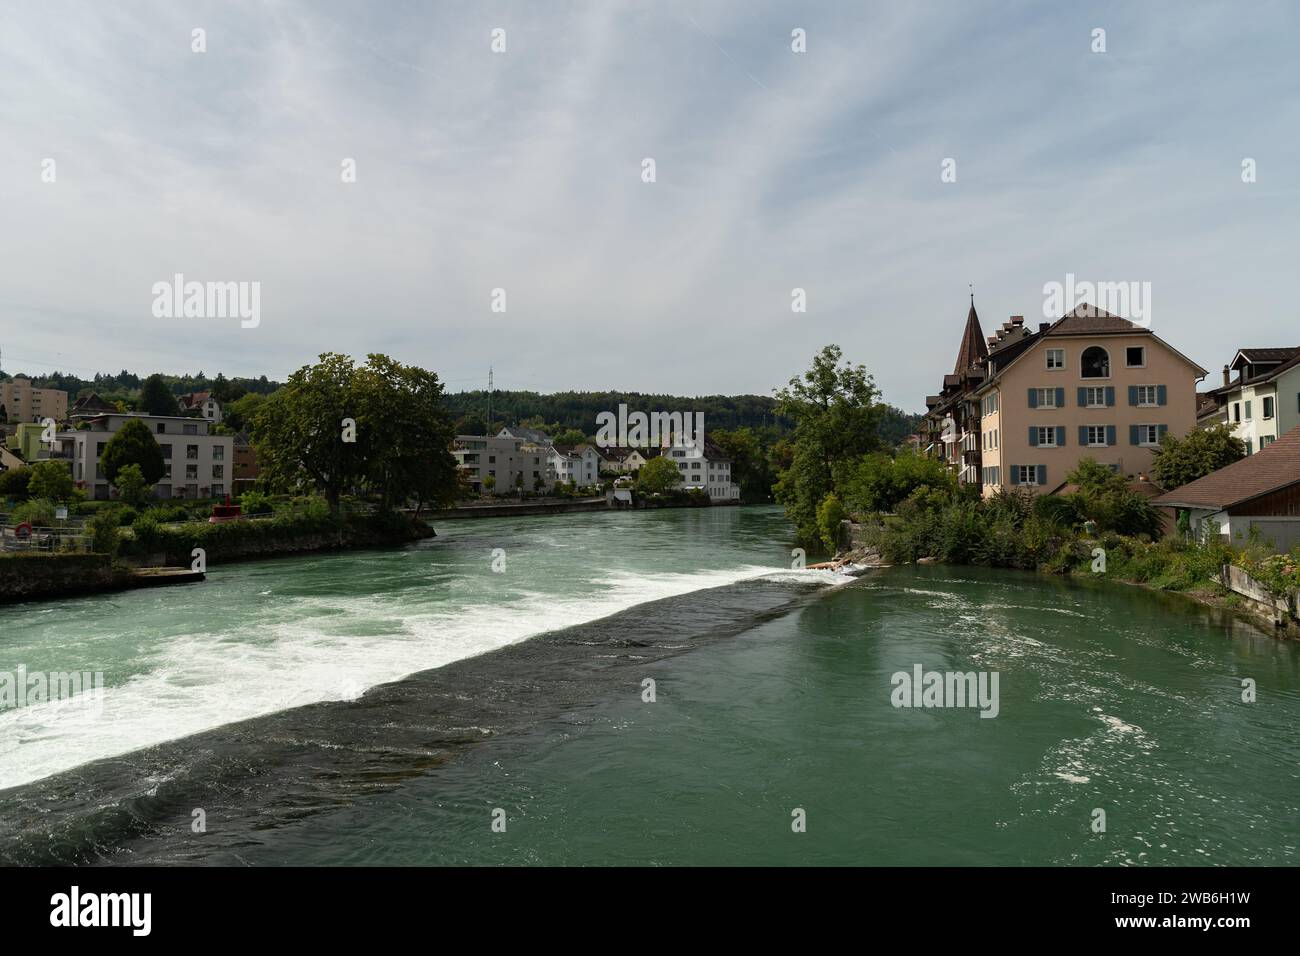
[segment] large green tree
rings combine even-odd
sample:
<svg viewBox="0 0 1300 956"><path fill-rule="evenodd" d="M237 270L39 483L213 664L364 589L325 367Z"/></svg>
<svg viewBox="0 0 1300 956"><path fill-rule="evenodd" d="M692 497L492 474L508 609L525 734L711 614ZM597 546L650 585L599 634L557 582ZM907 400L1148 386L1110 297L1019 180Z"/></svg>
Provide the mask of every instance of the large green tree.
<svg viewBox="0 0 1300 956"><path fill-rule="evenodd" d="M841 351L837 345L827 345L814 357L812 365L803 375L791 379L787 387L777 393L779 412L796 422L791 463L780 475L775 488L777 502L784 504L801 540L814 540L818 537L817 508L827 495L837 492L851 469L863 455L878 449L879 393L863 365L841 364Z"/></svg>
<svg viewBox="0 0 1300 956"><path fill-rule="evenodd" d="M335 512L342 494L353 489L366 490L378 495L386 508L414 499L418 507L453 501L457 486L456 464L449 451L453 428L441 407L442 386L434 373L412 366L404 366L383 355L372 354L360 369L349 356L324 352L316 364L302 367L255 411L251 426L263 476L271 486L294 488L309 486L319 490Z"/></svg>
<svg viewBox="0 0 1300 956"><path fill-rule="evenodd" d="M152 415L179 415L178 401L162 376L158 374L148 376L141 388L139 404L141 410Z"/></svg>
<svg viewBox="0 0 1300 956"><path fill-rule="evenodd" d="M104 475L110 483L115 485L119 470L127 465L134 464L139 466L148 484L153 485L163 477L165 466L162 450L148 425L140 419L130 419L113 436L108 442L100 461Z"/></svg>
<svg viewBox="0 0 1300 956"><path fill-rule="evenodd" d="M1156 482L1167 490L1172 490L1211 473L1245 457L1246 448L1242 440L1233 435L1231 427L1224 423L1208 429L1196 429L1181 439L1167 432L1153 456L1152 475Z"/></svg>
<svg viewBox="0 0 1300 956"><path fill-rule="evenodd" d="M732 431L716 430L709 433L709 438L718 445L731 460L731 478L741 488L741 501L748 503L770 501L774 477L759 437L752 428L745 426Z"/></svg>

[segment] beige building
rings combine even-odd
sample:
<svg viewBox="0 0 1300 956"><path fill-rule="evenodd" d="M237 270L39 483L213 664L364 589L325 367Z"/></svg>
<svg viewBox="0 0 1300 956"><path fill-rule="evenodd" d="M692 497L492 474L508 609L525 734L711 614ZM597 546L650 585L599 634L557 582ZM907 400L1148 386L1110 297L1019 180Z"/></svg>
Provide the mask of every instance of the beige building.
<svg viewBox="0 0 1300 956"><path fill-rule="evenodd" d="M1125 475L1135 477L1149 473L1153 452L1166 432L1181 437L1197 427L1197 382L1207 372L1144 327L1085 305L1054 323L1043 323L1037 332L1007 326L988 341L987 375L972 395L979 404L981 462L980 479L985 497L1000 488L1025 487L1037 492L1056 490L1079 460L1089 456Z"/></svg>
<svg viewBox="0 0 1300 956"><path fill-rule="evenodd" d="M485 492L485 480L491 476L494 493L508 495L520 490L531 493L537 491L550 491L555 483L555 474L549 463L549 450L521 438L460 435L455 438L451 452L475 493Z"/></svg>
<svg viewBox="0 0 1300 956"><path fill-rule="evenodd" d="M0 402L10 420L21 422L39 422L48 417L58 422L64 421L68 413L68 394L60 389L33 388L29 379L15 378L0 384Z"/></svg>
<svg viewBox="0 0 1300 956"><path fill-rule="evenodd" d="M230 492L233 475L233 436L209 434L210 423L203 419L123 413L112 413L80 419L90 427L59 432L49 458L69 460L74 480L96 500L111 498L110 487L99 463L108 441L130 419L139 419L148 426L162 449L165 467L163 478L154 486L154 496L161 499L180 498L219 498Z"/></svg>

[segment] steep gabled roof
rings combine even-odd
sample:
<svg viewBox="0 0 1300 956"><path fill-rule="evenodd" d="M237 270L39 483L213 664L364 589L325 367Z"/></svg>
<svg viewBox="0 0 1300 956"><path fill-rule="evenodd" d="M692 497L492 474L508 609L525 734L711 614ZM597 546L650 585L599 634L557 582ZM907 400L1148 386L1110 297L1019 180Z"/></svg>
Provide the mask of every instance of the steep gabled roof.
<svg viewBox="0 0 1300 956"><path fill-rule="evenodd" d="M954 369L954 374L960 375L987 357L988 350L974 305L972 296L969 310Z"/></svg>
<svg viewBox="0 0 1300 956"><path fill-rule="evenodd" d="M1147 329L1128 320L1086 303L1082 303L1047 329L1047 335L1146 333Z"/></svg>
<svg viewBox="0 0 1300 956"><path fill-rule="evenodd" d="M1154 505L1218 509L1231 507L1300 482L1300 426L1296 426L1258 452L1152 500Z"/></svg>

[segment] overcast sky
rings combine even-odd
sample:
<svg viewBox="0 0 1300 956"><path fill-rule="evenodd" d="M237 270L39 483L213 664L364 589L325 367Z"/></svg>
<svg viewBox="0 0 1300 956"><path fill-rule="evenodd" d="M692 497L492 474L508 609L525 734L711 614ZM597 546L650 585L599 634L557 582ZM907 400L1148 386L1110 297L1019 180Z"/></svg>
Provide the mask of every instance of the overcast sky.
<svg viewBox="0 0 1300 956"><path fill-rule="evenodd" d="M483 385L490 364L498 387L770 394L830 341L870 369L888 401L916 411L952 369L972 283L986 335L1013 313L1042 321L1044 282L1078 279L1151 282L1152 329L1217 375L1238 346L1300 345L1296 295L1300 104L1294 48L1300 22L1296 3L825 3L707 2L63 3L6 3L0 21L0 347L6 372L195 371L282 378L321 351L380 352L436 370L454 391ZM188 280L261 282L261 323L254 329L228 318L155 318L151 286L179 272ZM791 312L793 288L806 289L807 313ZM356 183L341 182L343 159L356 159ZM805 29L807 53L791 52L793 29ZM1256 160L1257 182L1242 182L1242 159ZM494 288L506 289L506 313L491 312ZM491 51L493 28L505 29L506 53ZM193 29L206 30L206 53L192 52ZM956 182L940 181L944 159L956 160ZM655 159L656 182L641 181L644 158ZM1105 29L1106 53L1094 53L1093 29ZM44 160L54 159L55 182L42 182Z"/></svg>

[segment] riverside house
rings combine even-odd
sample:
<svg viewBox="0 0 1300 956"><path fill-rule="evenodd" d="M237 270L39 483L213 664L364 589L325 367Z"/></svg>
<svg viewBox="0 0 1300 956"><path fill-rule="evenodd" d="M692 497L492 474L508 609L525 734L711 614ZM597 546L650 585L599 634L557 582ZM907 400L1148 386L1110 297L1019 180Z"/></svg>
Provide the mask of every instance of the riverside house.
<svg viewBox="0 0 1300 956"><path fill-rule="evenodd" d="M1240 348L1231 363L1223 367L1223 385L1208 393L1216 402L1215 424L1225 422L1233 426L1233 433L1244 442L1250 454L1262 449L1300 424L1300 347Z"/></svg>
<svg viewBox="0 0 1300 956"><path fill-rule="evenodd" d="M1085 304L1053 323L1042 322L1034 332L1025 327L1022 317L1014 317L986 340L987 352L955 376L945 376L945 396L929 410L932 434L939 414L958 424L943 429L950 434L945 449L958 445L957 456L945 455L964 484L978 482L985 497L1003 488L1022 487L1038 493L1057 490L1080 459L1090 457L1127 476L1140 479L1149 472L1154 450L1165 433L1183 436L1197 426L1197 383L1207 372L1145 327ZM973 326L969 318L962 342L963 356L979 354L967 344Z"/></svg>
<svg viewBox="0 0 1300 956"><path fill-rule="evenodd" d="M492 490L499 494L510 494L518 490L530 492L552 490L556 477L549 461L550 451L522 438L505 436L504 430L498 437L458 435L453 442L451 452L469 485L477 495L487 490L485 480L492 477Z"/></svg>

